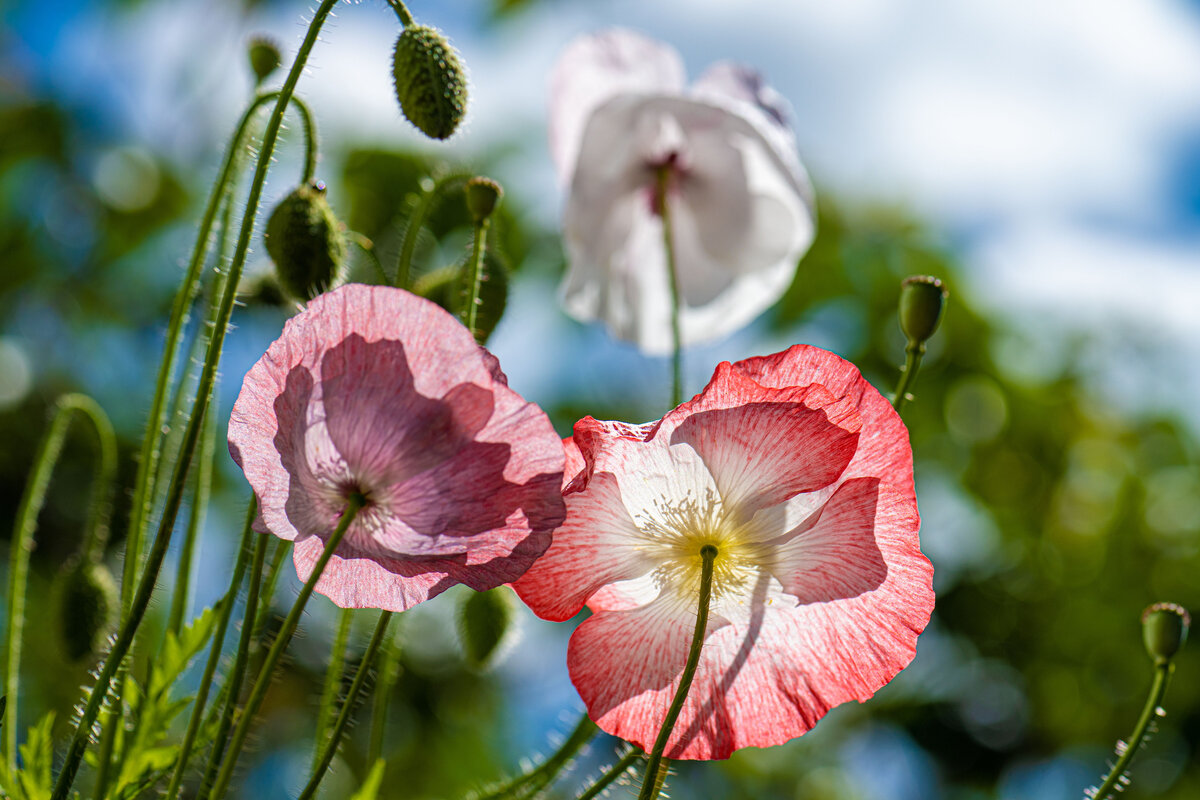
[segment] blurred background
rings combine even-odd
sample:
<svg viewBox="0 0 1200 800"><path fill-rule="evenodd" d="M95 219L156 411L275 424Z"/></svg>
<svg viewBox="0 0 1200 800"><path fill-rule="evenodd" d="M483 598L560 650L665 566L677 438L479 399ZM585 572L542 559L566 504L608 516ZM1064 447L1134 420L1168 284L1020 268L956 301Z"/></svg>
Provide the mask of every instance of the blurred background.
<svg viewBox="0 0 1200 800"><path fill-rule="evenodd" d="M499 178L506 190L497 248L512 274L506 313L489 341L516 390L548 410L561 434L581 415L641 422L661 416L669 399L669 365L564 317L554 295L564 264L556 227L561 203L545 143L546 79L558 52L573 35L609 25L631 26L679 47L693 76L725 57L757 66L790 102L801 155L818 187L819 237L783 301L739 335L686 354L687 391L699 391L717 363L810 342L852 359L882 392L893 388L904 349L894 312L900 279L925 272L944 278L952 297L906 412L916 457L923 548L934 564L938 607L911 666L867 704L839 707L802 739L712 764L676 764L672 797L819 800L1042 800L1083 797L1137 717L1152 675L1137 622L1144 606L1166 599L1200 611L1200 268L1200 2L1185 0L931 3L908 0L807 1L449 0L410 3L417 20L445 30L472 74L467 127L446 145L430 145L399 116L389 80L396 21L382 0L340 5L297 91L313 105L322 139L319 176L338 215L394 262L406 215L425 175L460 166ZM61 0L0 4L0 533L7 536L50 402L65 390L88 392L112 415L122 441L122 487L130 486L170 304L226 140L254 87L244 50L252 34L273 36L290 64L312 5L298 0ZM403 616L402 673L391 703L382 798L455 798L514 769L522 758L549 751L582 710L564 667L569 628L524 616L505 660L482 673L467 666L450 624L463 593L453 591ZM22 683L22 728L53 708L66 720L89 665L68 663L52 630L51 584L78 541L93 453L89 440L73 436L52 487L34 556ZM239 789L244 797L293 797L307 777L314 712L336 620L330 603L317 596L268 704ZM1158 732L1134 765L1131 797L1200 798L1200 649L1183 651ZM289 315L260 285L270 266L257 246L225 358L219 399L222 424L244 375ZM220 446L216 495L199 548L194 611L223 592L248 490ZM433 218L417 264L426 273L461 259L468 236L465 212L448 200ZM346 797L366 773L362 725L325 783L325 797ZM264 196L267 208L292 188L301 156L298 128L285 135ZM579 782L612 760L616 742L600 737L569 776ZM129 492L121 492L108 560L118 566ZM288 573L276 603L286 611L298 586ZM360 653L374 620L364 611L353 640Z"/></svg>

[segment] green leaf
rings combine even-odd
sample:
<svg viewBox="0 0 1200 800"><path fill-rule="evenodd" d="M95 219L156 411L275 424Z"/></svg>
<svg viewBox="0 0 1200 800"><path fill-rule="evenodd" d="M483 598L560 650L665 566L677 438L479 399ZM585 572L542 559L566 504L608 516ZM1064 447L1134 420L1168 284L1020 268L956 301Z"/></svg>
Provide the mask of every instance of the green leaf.
<svg viewBox="0 0 1200 800"><path fill-rule="evenodd" d="M49 800L52 794L53 783L51 774L53 761L53 748L52 729L55 716L54 712L48 712L38 723L30 728L27 739L19 748L23 767L18 773L20 787L25 800Z"/></svg>
<svg viewBox="0 0 1200 800"><path fill-rule="evenodd" d="M484 344L502 317L506 307L508 294L508 268L502 259L489 248L485 252L482 266L478 308L476 318L477 342ZM464 309L471 291L470 255L465 262L459 266L455 284L447 299L449 310L461 318L465 318Z"/></svg>

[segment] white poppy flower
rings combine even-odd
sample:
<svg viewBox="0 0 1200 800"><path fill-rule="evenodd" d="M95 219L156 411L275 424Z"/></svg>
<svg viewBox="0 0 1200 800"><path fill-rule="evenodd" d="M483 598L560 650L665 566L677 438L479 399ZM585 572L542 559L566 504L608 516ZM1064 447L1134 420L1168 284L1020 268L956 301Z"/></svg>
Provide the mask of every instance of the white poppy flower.
<svg viewBox="0 0 1200 800"><path fill-rule="evenodd" d="M681 341L685 345L716 339L739 329L780 298L791 282L799 259L811 244L816 229L812 188L796 153L794 137L785 119L784 102L754 71L725 61L712 66L688 88L681 59L675 49L627 30L611 30L572 41L556 64L551 83L550 148L561 180L570 187L563 220L569 268L561 290L566 311L581 321L603 320L617 338L633 341L645 352L664 355L673 349L670 278L664 249L662 223L655 204L659 168L670 167L668 202L679 283Z"/></svg>

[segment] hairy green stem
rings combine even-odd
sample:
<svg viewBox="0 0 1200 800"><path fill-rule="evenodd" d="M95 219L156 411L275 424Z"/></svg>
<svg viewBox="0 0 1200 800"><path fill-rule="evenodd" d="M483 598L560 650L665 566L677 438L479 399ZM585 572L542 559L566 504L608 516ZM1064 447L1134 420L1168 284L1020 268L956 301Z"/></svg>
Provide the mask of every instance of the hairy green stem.
<svg viewBox="0 0 1200 800"><path fill-rule="evenodd" d="M893 407L898 413L902 413L903 406L910 399L909 391L915 381L926 347L924 342L910 339L906 347L906 362L901 374L892 402Z"/></svg>
<svg viewBox="0 0 1200 800"><path fill-rule="evenodd" d="M482 337L477 326L478 309L481 302L480 297L487 235L490 224L490 218L485 218L474 224L473 245L470 264L469 292L463 308L463 320L464 324L474 337L477 343L481 343Z"/></svg>
<svg viewBox="0 0 1200 800"><path fill-rule="evenodd" d="M318 714L314 743L314 771L319 761L322 749L321 744L326 738L340 691L343 678L346 652L353 616L353 609L342 609L339 616L339 621L326 673Z"/></svg>
<svg viewBox="0 0 1200 800"><path fill-rule="evenodd" d="M232 778L232 774L252 722L264 699L276 666L298 625L300 617L326 565L365 501L361 494L353 494L334 531L300 591L256 678L234 732L211 796L222 799Z"/></svg>
<svg viewBox="0 0 1200 800"><path fill-rule="evenodd" d="M162 562L167 551L182 497L188 469L197 445L202 421L210 399L226 334L236 298L236 289L248 251L263 187L271 161L284 113L323 23L338 0L323 0L315 13L286 80L280 91L264 134L233 259L230 266L226 290L223 294L216 326L213 330L192 411L172 476L159 526L128 613L110 653L104 662L68 749L64 763L53 790L52 800L66 800L88 743L91 729L108 692L111 679L127 653L150 601ZM151 420L157 423L159 415L152 415Z"/></svg>
<svg viewBox="0 0 1200 800"><path fill-rule="evenodd" d="M630 750L592 784L579 796L578 800L593 800L598 797L615 781L623 775L640 759L645 755L639 750L635 748Z"/></svg>
<svg viewBox="0 0 1200 800"><path fill-rule="evenodd" d="M528 797L533 795L550 784L557 775L600 730L585 712L571 733L557 751L532 770L514 778L504 785L478 800L500 800L504 798Z"/></svg>
<svg viewBox="0 0 1200 800"><path fill-rule="evenodd" d="M191 716L177 755L174 769L165 796L167 800L174 800L178 795L196 737L203 719L208 696L220 658L227 629L246 567L252 539L255 535L251 527L257 512L257 503L253 496L248 506L237 557L229 587L219 603L217 626L214 632L209 655L193 705Z"/></svg>
<svg viewBox="0 0 1200 800"><path fill-rule="evenodd" d="M265 534L259 534L255 544L240 637L235 659L222 687L224 702L199 791L196 797L205 797L214 780L222 759L233 718L239 700L254 633L254 621L257 615L258 599L269 536Z"/></svg>
<svg viewBox="0 0 1200 800"><path fill-rule="evenodd" d="M393 633L384 643L383 659L380 666L374 698L370 728L367 763L373 764L381 758L387 717L388 704L392 690L398 678L400 669L400 647L397 641L397 634Z"/></svg>
<svg viewBox="0 0 1200 800"><path fill-rule="evenodd" d="M673 342L672 375L673 379L672 408L679 406L683 398L682 357L682 340L680 315L681 297L672 231L671 217L668 196L672 171L671 166L663 166L657 170L656 206L662 222L664 252L671 293L671 323Z"/></svg>
<svg viewBox="0 0 1200 800"><path fill-rule="evenodd" d="M697 620L688 656L679 686L665 717L648 760L639 800L654 800L662 788L658 779L660 767L669 738L684 704L698 665L707 627L715 560L718 554L717 548L711 545L704 545L701 550L702 563Z"/></svg>
<svg viewBox="0 0 1200 800"><path fill-rule="evenodd" d="M380 615L373 635L363 656L327 742L324 747L309 782L299 796L298 800L310 800L314 797L322 779L329 767L340 744L350 718L355 710L358 698L372 669L373 663L381 645L386 637L387 629L393 615L391 611L383 611Z"/></svg>
<svg viewBox="0 0 1200 800"><path fill-rule="evenodd" d="M116 441L110 422L101 407L91 398L81 394L67 394L57 400L49 425L38 447L28 481L19 504L10 545L4 656L0 669L4 695L7 699L7 718L2 731L3 758L10 774L15 774L17 749L18 709L18 680L29 565L38 521L53 472L61 453L71 421L77 415L89 421L97 437L98 463L93 485L81 554L84 559L99 559L106 543L116 467Z"/></svg>
<svg viewBox="0 0 1200 800"><path fill-rule="evenodd" d="M1156 665L1152 684L1147 700L1123 751L1102 784L1093 796L1097 800L1108 800L1117 789L1119 783L1142 744L1164 698L1174 666L1169 660Z"/></svg>
<svg viewBox="0 0 1200 800"><path fill-rule="evenodd" d="M392 285L404 289L410 289L410 277L412 262L420 232L424 227L438 200L448 190L464 182L473 175L468 172L454 172L435 179L429 189L423 189L405 230L396 270Z"/></svg>
<svg viewBox="0 0 1200 800"><path fill-rule="evenodd" d="M404 27L407 28L415 25L414 19L402 0L386 0L390 5Z"/></svg>

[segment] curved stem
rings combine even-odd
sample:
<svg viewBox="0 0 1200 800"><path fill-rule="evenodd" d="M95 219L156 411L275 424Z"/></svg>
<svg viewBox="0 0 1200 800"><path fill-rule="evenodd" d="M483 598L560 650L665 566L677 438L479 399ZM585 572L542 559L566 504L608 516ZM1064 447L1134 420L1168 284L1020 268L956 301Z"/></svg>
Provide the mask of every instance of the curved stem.
<svg viewBox="0 0 1200 800"><path fill-rule="evenodd" d="M274 543L274 548L269 565L266 571L266 577L262 582L262 588L257 597L257 610L253 619L251 645L253 646L262 641L263 633L272 612L272 606L282 572L282 567L291 548L291 542L277 538Z"/></svg>
<svg viewBox="0 0 1200 800"><path fill-rule="evenodd" d="M106 543L112 491L116 466L116 445L112 427L101 407L91 398L81 394L67 394L58 399L49 425L38 447L28 481L19 505L10 544L4 658L0 668L3 689L1 693L7 698L6 720L1 741L5 763L10 774L15 774L16 764L18 717L18 679L29 565L38 520L55 466L61 453L72 418L78 413L91 422L98 441L98 466L93 485L86 532L82 549L85 558L98 557Z"/></svg>
<svg viewBox="0 0 1200 800"><path fill-rule="evenodd" d="M706 545L701 549L702 565L699 592L698 616L689 653L678 688L663 722L648 761L639 800L654 800L661 789L658 775L664 752L671 733L681 711L697 669L708 621L714 565L718 552L716 546Z"/></svg>
<svg viewBox="0 0 1200 800"><path fill-rule="evenodd" d="M630 750L601 776L585 791L579 796L578 800L593 800L601 795L608 786L628 771L634 763L645 755L639 750L635 748Z"/></svg>
<svg viewBox="0 0 1200 800"><path fill-rule="evenodd" d="M551 783L554 778L574 757L580 749L599 733L599 729L585 712L571 733L557 751L532 770L514 778L502 787L476 800L499 800L506 797L528 796L533 794Z"/></svg>
<svg viewBox="0 0 1200 800"><path fill-rule="evenodd" d="M321 781L336 753L350 718L355 710L358 697L372 669L373 662L386 635L388 626L392 617L392 612L383 611L380 615L373 635L363 656L328 740L314 769L312 777L297 800L311 800L315 795Z"/></svg>
<svg viewBox="0 0 1200 800"><path fill-rule="evenodd" d="M1169 660L1156 665L1154 677L1148 698L1134 729L1117 761L1103 783L1092 797L1096 800L1108 800L1116 789L1133 758L1140 748L1152 721L1158 714L1159 707L1164 697L1174 666Z"/></svg>
<svg viewBox="0 0 1200 800"><path fill-rule="evenodd" d="M176 800L189 761L191 750L203 719L208 696L221 655L224 640L246 566L251 541L254 534L252 527L257 511L257 503L253 496L248 506L238 553L229 587L221 600L210 652L194 702L187 729L177 755L175 766L165 796L167 800Z"/></svg>
<svg viewBox="0 0 1200 800"><path fill-rule="evenodd" d="M672 408L679 406L683 398L682 363L682 343L680 313L680 292L673 240L668 194L671 174L671 166L661 166L657 171L656 206L662 222L664 251L671 293L671 322L673 341L672 375L673 379Z"/></svg>
<svg viewBox="0 0 1200 800"><path fill-rule="evenodd" d="M315 166L315 130L310 109L300 99L291 96L295 80L280 90L258 95L242 115L227 149L223 163L206 205L183 282L176 294L168 324L166 340L148 416L146 434L142 443L134 485L121 586L122 618L128 617L141 558L142 540L152 511L166 418L168 392L175 370L181 339L192 304L199 289L201 272L207 256L212 232L219 206L237 170L243 145L255 113L268 102L276 100L276 116L282 116L281 99L287 91L283 106L290 102L301 112L306 135L305 181ZM275 138L273 133L269 145L265 136L259 164L269 161Z"/></svg>
<svg viewBox="0 0 1200 800"><path fill-rule="evenodd" d="M405 232L392 285L404 289L409 289L411 266L420 232L423 228L437 201L445 191L472 177L472 173L464 172L454 172L435 180L432 186L424 191L414 209Z"/></svg>
<svg viewBox="0 0 1200 800"><path fill-rule="evenodd" d="M90 737L90 732L109 689L109 683L128 650L149 604L163 559L166 553L182 497L187 472L198 441L201 423L210 400L225 337L236 299L236 290L249 247L262 190L271 161L284 113L323 23L338 0L323 0L314 16L277 100L264 134L235 252L229 270L226 289L222 297L216 326L212 332L192 411L172 476L159 526L129 611L110 653L102 667L67 752L63 767L54 786L52 800L66 800ZM151 421L159 421L155 414Z"/></svg>
<svg viewBox="0 0 1200 800"><path fill-rule="evenodd" d="M909 340L906 347L906 362L896 389L892 404L897 413L901 413L904 405L910 398L909 391L915 380L926 348L924 342L913 340Z"/></svg>
<svg viewBox="0 0 1200 800"><path fill-rule="evenodd" d="M169 614L167 630L177 635L182 628L191 601L191 584L196 543L203 528L211 491L216 435L216 419L210 408L206 415L200 454L196 465L191 507L187 526L179 558Z"/></svg>
<svg viewBox="0 0 1200 800"><path fill-rule="evenodd" d="M359 247L372 263L375 268L378 275L385 285L390 282L381 262L375 250L373 241L368 237L358 232L347 230L344 235L350 241Z"/></svg>
<svg viewBox="0 0 1200 800"><path fill-rule="evenodd" d="M222 798L227 790L235 766L254 718L262 703L281 655L288 645L298 625L300 617L326 565L365 501L361 495L353 494L334 531L300 591L259 672L235 729L212 793L211 797Z"/></svg>
<svg viewBox="0 0 1200 800"><path fill-rule="evenodd" d="M239 700L254 632L257 606L269 535L260 533L255 544L241 633L233 665L222 688L224 703L197 797L204 797L214 781L223 756L234 714Z"/></svg>
<svg viewBox="0 0 1200 800"><path fill-rule="evenodd" d="M326 738L342 683L348 639L353 619L352 609L342 609L339 618L339 622L331 653L319 706L316 729L314 737L314 772L321 754L321 744Z"/></svg>
<svg viewBox="0 0 1200 800"><path fill-rule="evenodd" d="M415 25L414 19L404 4L401 0L388 0L388 2L405 28Z"/></svg>
<svg viewBox="0 0 1200 800"><path fill-rule="evenodd" d="M463 310L464 324L472 334L478 344L482 338L477 327L477 316L480 303L480 292L482 281L484 256L487 236L490 223L490 218L485 218L474 225L473 247L470 262L469 294L466 299Z"/></svg>

